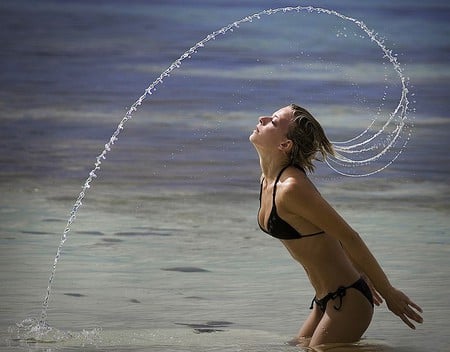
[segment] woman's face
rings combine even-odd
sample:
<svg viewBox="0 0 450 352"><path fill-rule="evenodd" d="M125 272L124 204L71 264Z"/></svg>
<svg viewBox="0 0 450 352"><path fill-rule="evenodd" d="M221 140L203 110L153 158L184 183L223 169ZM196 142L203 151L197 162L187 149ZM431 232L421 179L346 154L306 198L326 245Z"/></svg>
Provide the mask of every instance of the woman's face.
<svg viewBox="0 0 450 352"><path fill-rule="evenodd" d="M277 110L279 111L274 112L272 116L261 116L258 120L259 122L249 139L255 145L266 147L277 147L288 138L286 136L293 117L293 110L288 106Z"/></svg>

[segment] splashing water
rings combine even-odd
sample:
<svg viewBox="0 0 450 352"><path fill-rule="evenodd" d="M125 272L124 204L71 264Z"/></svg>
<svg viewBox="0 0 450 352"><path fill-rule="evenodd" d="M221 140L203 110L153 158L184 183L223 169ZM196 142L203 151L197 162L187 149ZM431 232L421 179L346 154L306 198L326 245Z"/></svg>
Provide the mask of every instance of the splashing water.
<svg viewBox="0 0 450 352"><path fill-rule="evenodd" d="M102 332L101 328L96 328L92 330L85 330L78 332L66 332L43 324L31 318L27 318L20 323L16 324L16 326L8 328L12 341L31 343L54 343L63 342L69 340L75 341L82 345L94 345L98 340Z"/></svg>
<svg viewBox="0 0 450 352"><path fill-rule="evenodd" d="M328 166L341 175L356 177L368 176L382 171L396 160L410 139L411 129L407 122L408 100L407 80L404 76L398 60L391 50L387 49L381 39L361 21L341 14L333 10L308 6L299 6L295 7L286 7L264 10L227 25L211 33L186 51L165 70L144 92L127 111L102 151L96 158L95 164L84 183L77 199L73 206L56 253L48 283L46 294L43 302L41 316L39 321L26 319L21 324L17 324L19 333L27 330L27 334L37 336L42 339L44 335L52 334L55 330L47 325L47 313L52 284L55 276L57 264L61 255L62 248L68 237L69 232L84 198L99 170L103 161L117 140L127 121L131 119L134 113L142 103L146 97L153 94L157 86L170 76L171 72L181 67L183 61L190 58L209 42L219 36L235 30L242 24L249 23L270 15L291 12L303 12L332 15L352 23L361 29L382 51L385 58L391 63L401 82L401 97L397 106L377 132L374 128L377 118L373 119L368 127L358 135L346 141L332 141L337 155L327 160ZM394 154L385 164L377 167L373 170L368 172L357 172L364 166L371 165L388 152L393 150ZM399 147L395 149L401 141L406 132L406 138ZM351 171L343 171L344 167Z"/></svg>
<svg viewBox="0 0 450 352"><path fill-rule="evenodd" d="M394 69L398 75L401 83L401 97L397 106L379 130L374 132L372 136L367 136L376 122L377 118L373 119L369 126L361 133L355 137L342 142L332 141L336 154L334 158L333 157L326 161L329 167L338 173L345 176L358 177L370 176L385 169L395 161L400 155L411 138L412 126L408 125L407 116L409 101L407 97L409 91L407 87L407 80L399 63L393 52L385 47L382 40L362 22L346 16L336 14L337 16L355 23L382 49L384 55L392 64ZM394 156L383 165L369 172L361 173L351 173L339 170L335 165L343 167L355 167L368 165L375 161L379 160L385 154L396 146L405 133L406 137L401 146L394 154ZM359 154L357 160L350 158L355 154ZM389 127L393 128L393 131L387 132ZM335 14L333 10L331 13Z"/></svg>

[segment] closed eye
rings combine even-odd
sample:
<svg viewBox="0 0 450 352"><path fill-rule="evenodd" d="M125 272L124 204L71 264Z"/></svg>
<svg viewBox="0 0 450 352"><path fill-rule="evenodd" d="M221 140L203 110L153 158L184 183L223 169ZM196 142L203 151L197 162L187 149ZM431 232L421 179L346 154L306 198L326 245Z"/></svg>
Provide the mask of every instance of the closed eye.
<svg viewBox="0 0 450 352"><path fill-rule="evenodd" d="M278 121L275 122L274 120L275 118L279 118L280 117L276 114L275 113L272 117L271 121L274 126L277 127L278 125Z"/></svg>

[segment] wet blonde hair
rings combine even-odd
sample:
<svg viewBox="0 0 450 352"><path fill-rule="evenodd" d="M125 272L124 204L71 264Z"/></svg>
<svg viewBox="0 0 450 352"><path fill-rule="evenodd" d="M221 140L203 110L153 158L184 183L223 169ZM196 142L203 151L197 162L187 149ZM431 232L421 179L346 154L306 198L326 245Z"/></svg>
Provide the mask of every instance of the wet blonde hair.
<svg viewBox="0 0 450 352"><path fill-rule="evenodd" d="M288 105L293 111L293 115L294 117L290 124L287 134L287 138L293 142L293 146L289 155L290 163L298 165L302 167L309 172L314 172L315 166L313 163L314 160L324 161L328 155L334 155L334 150L332 145L326 136L319 122L305 109L295 104Z"/></svg>

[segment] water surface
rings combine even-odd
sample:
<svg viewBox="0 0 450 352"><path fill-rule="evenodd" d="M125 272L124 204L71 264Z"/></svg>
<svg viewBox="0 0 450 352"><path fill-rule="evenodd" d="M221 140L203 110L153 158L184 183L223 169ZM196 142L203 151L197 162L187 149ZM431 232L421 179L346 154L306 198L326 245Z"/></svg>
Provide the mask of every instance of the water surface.
<svg viewBox="0 0 450 352"><path fill-rule="evenodd" d="M0 131L0 248L1 252L0 347L6 351L79 351L83 350L132 351L286 351L299 350L283 344L295 334L306 315L313 293L304 273L276 241L259 232L256 222L259 171L257 157L247 139L260 114L267 114L292 101L311 107L333 140L350 137L367 125L378 108L387 113L399 101L397 80L382 62L380 51L341 22L318 15L282 16L246 26L203 49L159 88L128 124L88 194L63 251L50 300L49 324L61 333L71 333L73 337L51 344L15 341L8 328L30 317L38 318L53 257L71 208L92 164L126 110L143 91L173 60L203 37L226 24L272 6L273 2L242 1L232 6L219 1L124 2L46 1L18 1L0 4L1 44L0 102L2 127ZM316 3L360 19L386 37L386 42L399 56L411 81L411 111L415 127L410 143L393 166L371 177L359 179L340 177L323 165L313 179L325 196L362 235L392 280L424 308L425 323L412 332L383 307L377 309L374 320L365 337L369 347L402 351L445 351L449 348L446 292L449 288L449 243L448 71L448 5L438 0L425 3L407 1L367 3L345 1Z"/></svg>

